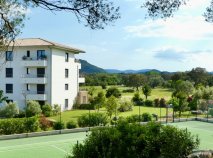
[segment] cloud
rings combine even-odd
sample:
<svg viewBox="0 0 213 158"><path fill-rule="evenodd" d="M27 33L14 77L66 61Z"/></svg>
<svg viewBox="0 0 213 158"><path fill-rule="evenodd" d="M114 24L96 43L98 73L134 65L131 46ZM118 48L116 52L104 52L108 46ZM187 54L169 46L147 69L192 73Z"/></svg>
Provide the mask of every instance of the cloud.
<svg viewBox="0 0 213 158"><path fill-rule="evenodd" d="M161 19L154 21L151 20L143 22L142 24L136 25L128 26L124 28L127 33L129 33L129 36L135 37L148 38L170 38L182 40L195 40L208 39L212 39L213 37L213 28L212 24L205 22L204 18L202 16L198 16L194 17L190 16L186 17L180 16L175 18L171 18L167 20L163 20Z"/></svg>
<svg viewBox="0 0 213 158"><path fill-rule="evenodd" d="M172 47L164 47L166 48L157 49L159 50L155 50L151 51L153 52L154 59L155 58L166 61L180 62L184 63L189 64L189 62L194 63L206 63L208 56L213 56L213 51L211 50L195 50L195 51L183 49Z"/></svg>
<svg viewBox="0 0 213 158"><path fill-rule="evenodd" d="M175 13L175 16L167 19L148 20L140 21L140 23L135 24L124 27L124 30L128 33L126 37L127 38L133 37L148 38L165 38L183 40L195 40L212 39L213 37L213 27L211 23L206 22L204 17L202 16L206 8L206 7L210 5L210 0L188 0L186 5L182 5L179 9L177 13Z"/></svg>

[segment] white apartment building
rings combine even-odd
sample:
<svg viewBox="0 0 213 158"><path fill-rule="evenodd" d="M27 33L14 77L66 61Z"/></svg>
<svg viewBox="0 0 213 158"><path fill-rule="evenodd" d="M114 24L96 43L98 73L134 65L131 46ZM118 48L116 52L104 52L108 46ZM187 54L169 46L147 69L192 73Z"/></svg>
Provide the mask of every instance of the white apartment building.
<svg viewBox="0 0 213 158"><path fill-rule="evenodd" d="M10 47L8 51L4 52L1 52L2 54L0 58L0 89L4 91L4 95L8 97L8 102L11 101L16 102L20 108L24 108L26 105L26 100L33 100L37 101L42 105L48 103L52 105L57 104L61 106L62 110L72 109L73 104L75 101L79 91L79 83L84 83L84 78L79 77L79 69L81 68L81 64L75 59L75 55L81 53L85 52L81 50L53 42L38 38L28 38L26 39L19 39L14 42L14 47Z"/></svg>

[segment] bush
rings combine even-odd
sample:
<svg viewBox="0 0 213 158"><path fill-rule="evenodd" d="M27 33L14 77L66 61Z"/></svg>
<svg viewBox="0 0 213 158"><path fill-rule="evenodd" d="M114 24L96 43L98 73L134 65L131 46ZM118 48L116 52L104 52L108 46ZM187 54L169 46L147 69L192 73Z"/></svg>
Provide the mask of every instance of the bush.
<svg viewBox="0 0 213 158"><path fill-rule="evenodd" d="M126 89L122 91L124 92L122 93L134 93L134 89Z"/></svg>
<svg viewBox="0 0 213 158"><path fill-rule="evenodd" d="M120 98L121 97L121 93L118 88L114 87L110 87L107 91L106 93L106 97L109 98L112 96L117 97L115 98Z"/></svg>
<svg viewBox="0 0 213 158"><path fill-rule="evenodd" d="M8 118L12 118L16 116L19 112L19 109L16 103L9 102L11 103L6 103L6 105L4 107L0 108L0 117Z"/></svg>
<svg viewBox="0 0 213 158"><path fill-rule="evenodd" d="M53 115L52 106L48 104L46 104L42 106L42 112L44 116L49 117Z"/></svg>
<svg viewBox="0 0 213 158"><path fill-rule="evenodd" d="M67 122L66 126L68 130L69 129L77 128L77 123L71 120L72 121Z"/></svg>
<svg viewBox="0 0 213 158"><path fill-rule="evenodd" d="M53 115L56 116L57 115L61 112L61 108L58 104L54 104L53 108L52 112L53 110Z"/></svg>
<svg viewBox="0 0 213 158"><path fill-rule="evenodd" d="M143 113L142 116L142 121L145 122L152 121L152 115L148 113Z"/></svg>
<svg viewBox="0 0 213 158"><path fill-rule="evenodd" d="M132 111L133 110L133 106L132 102L126 101L121 101L120 103L120 107L117 109L121 112Z"/></svg>
<svg viewBox="0 0 213 158"><path fill-rule="evenodd" d="M159 107L160 106L160 102L159 98L155 98L157 99L154 99L154 105L155 107Z"/></svg>
<svg viewBox="0 0 213 158"><path fill-rule="evenodd" d="M86 127L95 126L99 126L100 124L105 125L108 123L108 119L106 115L107 114L99 113L92 113L90 114L84 114L78 118L78 123L79 127Z"/></svg>
<svg viewBox="0 0 213 158"><path fill-rule="evenodd" d="M95 105L93 104L80 104L78 107L78 109L90 110L94 110L95 109Z"/></svg>
<svg viewBox="0 0 213 158"><path fill-rule="evenodd" d="M143 105L143 99L141 98L139 93L137 93L139 92L135 93L132 99L132 102L136 105Z"/></svg>
<svg viewBox="0 0 213 158"><path fill-rule="evenodd" d="M36 117L32 117L30 118L20 118L4 119L0 120L0 134L6 134L4 135L13 134L17 134L29 132L34 132L38 130L39 126L38 119Z"/></svg>
<svg viewBox="0 0 213 158"><path fill-rule="evenodd" d="M144 105L148 107L153 107L154 104L152 100L145 100Z"/></svg>
<svg viewBox="0 0 213 158"><path fill-rule="evenodd" d="M53 129L58 130L64 129L65 127L65 126L64 122L57 121L57 123L56 121L53 125Z"/></svg>
<svg viewBox="0 0 213 158"><path fill-rule="evenodd" d="M209 116L210 114L213 118L213 111L212 107L209 111Z"/></svg>
<svg viewBox="0 0 213 158"><path fill-rule="evenodd" d="M51 127L51 123L46 117L42 115L39 120L39 125L41 129L45 131L50 127Z"/></svg>
<svg viewBox="0 0 213 158"><path fill-rule="evenodd" d="M148 113L143 113L140 117L140 119L138 114L136 114L132 115L127 117L126 120L127 118L127 122L131 123L142 122L147 122L152 121L152 115Z"/></svg>
<svg viewBox="0 0 213 158"><path fill-rule="evenodd" d="M186 158L190 154L198 147L199 143L198 139L185 130L176 128L177 127L162 125L158 123L149 123L145 125L133 124L129 124L124 121L118 121L118 124L114 128L108 127L99 128L92 131L90 135L86 139L83 143L79 143L75 145L72 151L72 154L68 155L67 158L92 158L96 157L127 158L160 158Z"/></svg>
<svg viewBox="0 0 213 158"><path fill-rule="evenodd" d="M27 101L26 114L27 117L30 117L41 114L42 111L38 102L34 101Z"/></svg>

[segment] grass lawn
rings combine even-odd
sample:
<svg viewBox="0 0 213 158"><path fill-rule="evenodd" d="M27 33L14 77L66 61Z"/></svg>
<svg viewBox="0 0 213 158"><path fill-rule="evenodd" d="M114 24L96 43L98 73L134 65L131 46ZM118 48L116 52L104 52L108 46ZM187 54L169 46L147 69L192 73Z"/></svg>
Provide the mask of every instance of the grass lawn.
<svg viewBox="0 0 213 158"><path fill-rule="evenodd" d="M155 100L153 99L160 98L166 98L164 99L169 100L171 98L172 92L170 89L164 88L154 88L153 90L152 88L151 96L148 97L148 99ZM122 93L122 97L123 99L127 99L129 100L133 97L134 93L123 93L123 90L127 89L131 89L131 87L118 86L114 86L112 87L117 87L120 91ZM103 91L105 93L106 93L106 89L103 90L101 87L102 86L83 86L79 89L85 89L83 90L87 89L88 90L93 87L95 89L94 92L94 96L96 96L98 92ZM142 98L145 99L144 95L143 94L141 88L139 91ZM106 87L109 88L109 87L110 86Z"/></svg>
<svg viewBox="0 0 213 158"><path fill-rule="evenodd" d="M90 110L70 110L72 111L68 111L62 112L62 119L65 123L66 122L70 120L77 121L77 118L83 114L88 113L90 112L89 111ZM156 88L152 90L151 96L150 96L147 98L152 100L156 98L164 98L167 100L169 100L171 96L172 93L171 90L167 89L159 88ZM159 108L147 107L141 107L141 114L147 112L151 114L158 114L159 117L160 115L160 110ZM121 116L126 117L135 114L139 114L139 108L140 107L136 106L134 108L133 106L133 111L119 113L118 115ZM122 93L122 99L131 100L132 96L133 98L134 93ZM94 95L95 96L96 96L98 92L102 91L106 92L106 90L102 90L101 86L92 86L95 88ZM116 86L121 92L125 89L129 89L129 87L117 86ZM166 115L166 110L162 108L161 115L164 116ZM60 119L60 116L59 116L50 117L53 119L58 120ZM81 89L88 89L92 87L87 86L85 87L81 87ZM105 108L103 108L99 111L102 112L106 112ZM141 96L144 98L144 96L142 93L142 91L140 91ZM94 110L92 110L90 111L92 113L97 112ZM171 114L171 109L170 112Z"/></svg>
<svg viewBox="0 0 213 158"><path fill-rule="evenodd" d="M66 122L70 120L72 120L77 122L77 118L83 114L88 113L89 113L89 110L72 110L68 111L62 112L62 115L61 116L63 121ZM160 108L148 107L141 107L141 114L147 112L151 114L158 114L156 115L160 116ZM125 117L135 114L139 114L139 108L138 106L134 106L133 109L133 111L123 112L118 113L118 116L121 116ZM161 110L161 115L164 116L166 115L166 110L167 109L163 108ZM53 116L55 117L50 117L51 119L58 120L60 119L60 116ZM105 108L101 108L99 112L101 112L106 113L106 112ZM95 110L90 110L91 114L92 113L98 112ZM172 112L171 108L169 111L170 115Z"/></svg>

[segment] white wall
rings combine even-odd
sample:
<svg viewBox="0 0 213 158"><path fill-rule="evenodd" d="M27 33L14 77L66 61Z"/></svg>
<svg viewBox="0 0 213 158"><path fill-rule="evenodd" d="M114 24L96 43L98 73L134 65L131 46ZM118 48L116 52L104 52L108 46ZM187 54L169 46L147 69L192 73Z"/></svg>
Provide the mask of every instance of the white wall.
<svg viewBox="0 0 213 158"><path fill-rule="evenodd" d="M25 101L24 97L22 93L25 89L26 91L26 84L23 83L23 76L26 75L26 67L22 65L23 60L22 59L23 56L26 55L28 50L30 51L30 57L33 57L31 58L36 59L37 57L37 50L45 50L47 57L47 59L51 58L50 57L50 48L46 47L15 47L13 51L13 61L7 61L5 64L5 52L0 52L3 53L3 54L0 59L0 63L1 67L0 72L0 89L4 91L4 95L18 104L20 108L23 108L25 105ZM5 68L13 68L13 78L6 78L5 73ZM6 91L6 86L7 82L9 84L13 84L13 94L6 94L5 89ZM33 67L31 68L30 69L30 74L36 75L37 73L36 69L37 68ZM36 89L36 85L30 85L31 88L34 92ZM48 72L50 72L50 69L48 66L46 71L47 73L47 76L51 76L48 73ZM51 86L47 84L45 88L48 90L50 89L49 86ZM50 64L50 60L48 60L47 60L49 66ZM46 100L49 102L50 102L50 100Z"/></svg>
<svg viewBox="0 0 213 158"><path fill-rule="evenodd" d="M62 110L66 110L65 107L65 99L69 99L69 104L68 109L71 109L74 102L76 98L78 91L78 72L77 63L75 63L75 61L74 54L71 52L69 52L69 62L65 62L65 53L67 52L60 50L56 49L52 49L52 80L51 84L52 90L52 96L51 103L53 104L57 104L61 105L62 109ZM65 78L65 69L69 69L69 78ZM65 90L65 84L69 84L69 90Z"/></svg>

